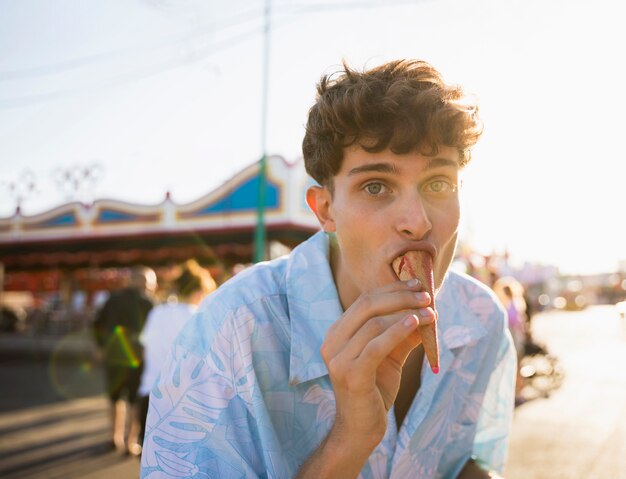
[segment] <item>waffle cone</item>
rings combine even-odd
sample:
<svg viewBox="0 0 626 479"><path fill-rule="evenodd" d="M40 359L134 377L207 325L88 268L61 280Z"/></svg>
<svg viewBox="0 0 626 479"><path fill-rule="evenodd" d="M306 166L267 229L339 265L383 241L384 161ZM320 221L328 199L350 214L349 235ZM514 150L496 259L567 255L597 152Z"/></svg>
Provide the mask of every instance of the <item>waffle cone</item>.
<svg viewBox="0 0 626 479"><path fill-rule="evenodd" d="M405 254L394 261L394 268L400 280L405 281L414 278L418 279L421 283L424 290L430 294L432 299L431 307L435 310L435 315L437 316L434 300L434 283L432 259L431 255L425 251L410 251ZM427 325L419 326L419 330L427 359L433 372L437 373L439 370L439 354L436 321Z"/></svg>

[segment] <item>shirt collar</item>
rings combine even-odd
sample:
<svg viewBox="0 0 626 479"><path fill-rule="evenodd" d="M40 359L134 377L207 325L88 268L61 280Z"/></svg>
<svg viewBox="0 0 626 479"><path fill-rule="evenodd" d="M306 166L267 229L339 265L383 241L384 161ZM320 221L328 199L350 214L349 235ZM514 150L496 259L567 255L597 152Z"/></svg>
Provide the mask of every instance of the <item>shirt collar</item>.
<svg viewBox="0 0 626 479"><path fill-rule="evenodd" d="M494 303L485 294L476 294L485 288L476 285L474 280L470 279L465 280L460 274L450 270L437 297L437 308L440 313L438 326L439 328L440 342L445 349L454 350L474 343L487 334L486 323L492 311Z"/></svg>
<svg viewBox="0 0 626 479"><path fill-rule="evenodd" d="M318 378L329 373L320 354L320 348L328 329L343 313L329 263L329 241L327 233L319 232L293 250L290 257L286 275L286 288L291 328L290 384L296 384Z"/></svg>

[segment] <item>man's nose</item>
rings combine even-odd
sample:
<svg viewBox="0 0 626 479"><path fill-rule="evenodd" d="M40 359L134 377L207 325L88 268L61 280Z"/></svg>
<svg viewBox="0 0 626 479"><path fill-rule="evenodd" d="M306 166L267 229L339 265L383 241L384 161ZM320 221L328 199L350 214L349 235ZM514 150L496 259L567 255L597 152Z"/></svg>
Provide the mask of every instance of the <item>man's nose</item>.
<svg viewBox="0 0 626 479"><path fill-rule="evenodd" d="M428 232L432 229L432 224L430 220L427 208L418 192L416 192L407 198L400 207L399 214L397 218L397 230L404 236L413 240L418 240L424 238Z"/></svg>

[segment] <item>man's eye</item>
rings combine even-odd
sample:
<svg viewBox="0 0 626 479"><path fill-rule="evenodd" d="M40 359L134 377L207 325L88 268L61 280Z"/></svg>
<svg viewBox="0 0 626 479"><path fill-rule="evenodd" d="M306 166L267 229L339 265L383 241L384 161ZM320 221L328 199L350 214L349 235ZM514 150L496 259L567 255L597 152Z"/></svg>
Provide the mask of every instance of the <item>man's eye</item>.
<svg viewBox="0 0 626 479"><path fill-rule="evenodd" d="M382 193L383 191L384 186L380 183L369 183L364 187L365 191L371 195L378 195Z"/></svg>
<svg viewBox="0 0 626 479"><path fill-rule="evenodd" d="M426 192L433 193L448 193L455 192L457 188L456 186L445 180L434 180L427 184L425 188Z"/></svg>

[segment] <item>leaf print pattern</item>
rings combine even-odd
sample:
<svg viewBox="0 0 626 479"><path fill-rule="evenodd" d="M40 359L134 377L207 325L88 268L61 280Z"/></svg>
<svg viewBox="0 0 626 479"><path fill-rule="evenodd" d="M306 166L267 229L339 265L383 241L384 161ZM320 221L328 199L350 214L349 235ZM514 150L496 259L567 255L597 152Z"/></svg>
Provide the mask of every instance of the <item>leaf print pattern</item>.
<svg viewBox="0 0 626 479"><path fill-rule="evenodd" d="M324 423L331 424L335 417L336 411L336 405L334 395L332 391L323 389L320 385L316 384L310 387L304 395L302 400L306 403L318 405L316 420L319 423Z"/></svg>
<svg viewBox="0 0 626 479"><path fill-rule="evenodd" d="M176 455L175 453L167 451L160 451L155 453L156 459L158 465L164 473L171 477L178 477L183 478L192 477L199 472L198 467Z"/></svg>
<svg viewBox="0 0 626 479"><path fill-rule="evenodd" d="M467 327L463 325L457 325L459 326L454 326L447 329L442 336L443 341L444 341L448 344L464 344L470 340L469 331Z"/></svg>
<svg viewBox="0 0 626 479"><path fill-rule="evenodd" d="M496 309L496 305L492 297L482 296L472 296L469 302L469 307L473 312L476 315L481 319L481 323L487 323L494 313Z"/></svg>
<svg viewBox="0 0 626 479"><path fill-rule="evenodd" d="M222 415L230 408L235 397L250 397L250 391L254 381L247 376L251 369L244 361L248 353L241 351L248 345L247 341L237 342L237 333L254 327L254 319L249 315L242 315L227 323L217 332L213 349L207 359L200 358L177 345L174 346L173 359L169 369L161 373L170 378L166 396L162 392L150 398L161 419L154 425L148 424L144 441L152 445L153 453L145 461L154 469L178 477L191 477L200 472L197 466L187 461L181 453L190 451L203 446L211 434L220 428ZM247 424L245 418L240 418L230 430L247 429ZM245 401L244 410L248 409L251 401Z"/></svg>
<svg viewBox="0 0 626 479"><path fill-rule="evenodd" d="M322 441L332 426L335 415L335 397L319 350L329 326L340 316L342 309L328 263L328 237L321 232L297 247L289 257L260 264L240 273L209 296L179 336L152 392L142 458L141 478L291 478ZM515 354L507 332L505 316L489 291L473 279L450 271L438 296L441 364L440 374L423 373L421 388L399 431L389 431L365 464L361 479L414 478L454 478L471 453L477 456L481 463L501 472L505 457L512 410Z"/></svg>
<svg viewBox="0 0 626 479"><path fill-rule="evenodd" d="M368 466L370 467L371 475L371 479L386 479L388 476L387 467L387 463L384 451L377 448L370 456L368 460Z"/></svg>

